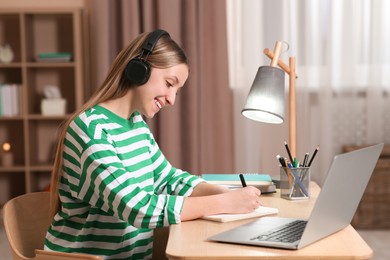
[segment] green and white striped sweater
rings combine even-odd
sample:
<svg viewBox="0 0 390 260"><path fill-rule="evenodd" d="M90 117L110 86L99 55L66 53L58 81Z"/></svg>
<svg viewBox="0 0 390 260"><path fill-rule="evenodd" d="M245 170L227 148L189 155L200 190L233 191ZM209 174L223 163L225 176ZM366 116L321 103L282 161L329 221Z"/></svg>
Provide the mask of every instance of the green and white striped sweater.
<svg viewBox="0 0 390 260"><path fill-rule="evenodd" d="M47 233L45 243L45 249L56 251L84 253L102 255L107 259L142 259L151 258L153 228L180 223L180 215L185 195L189 196L196 185L203 181L200 178L172 167L160 150L148 126L139 113L134 113L128 121L100 106L96 106L78 116L68 127L64 143L63 160L63 174L60 181L59 191L62 207L55 217Z"/></svg>

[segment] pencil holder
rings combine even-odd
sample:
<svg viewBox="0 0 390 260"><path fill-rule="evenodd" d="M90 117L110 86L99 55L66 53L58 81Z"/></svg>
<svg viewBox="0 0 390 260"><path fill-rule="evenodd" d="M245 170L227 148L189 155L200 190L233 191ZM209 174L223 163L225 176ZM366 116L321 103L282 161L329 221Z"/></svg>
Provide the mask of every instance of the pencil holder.
<svg viewBox="0 0 390 260"><path fill-rule="evenodd" d="M308 199L309 197L310 167L304 167L292 168L280 167L280 193L282 198L290 200L297 200Z"/></svg>

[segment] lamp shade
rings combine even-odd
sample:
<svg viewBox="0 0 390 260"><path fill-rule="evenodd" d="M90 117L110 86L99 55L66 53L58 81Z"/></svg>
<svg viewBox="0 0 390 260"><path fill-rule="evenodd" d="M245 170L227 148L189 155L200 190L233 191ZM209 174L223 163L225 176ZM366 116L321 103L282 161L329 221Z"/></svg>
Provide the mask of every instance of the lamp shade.
<svg viewBox="0 0 390 260"><path fill-rule="evenodd" d="M269 66L261 66L258 71L255 78L247 98L246 103L241 113L246 117L253 120L268 123L279 124L284 121L284 94L285 76L285 72L277 67Z"/></svg>

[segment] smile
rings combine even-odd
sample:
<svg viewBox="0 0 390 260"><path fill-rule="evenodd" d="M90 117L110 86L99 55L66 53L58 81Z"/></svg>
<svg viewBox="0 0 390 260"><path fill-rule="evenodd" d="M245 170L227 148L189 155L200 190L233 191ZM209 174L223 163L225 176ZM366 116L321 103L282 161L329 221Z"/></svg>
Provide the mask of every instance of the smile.
<svg viewBox="0 0 390 260"><path fill-rule="evenodd" d="M156 99L155 98L155 103L160 110L162 107L161 103Z"/></svg>

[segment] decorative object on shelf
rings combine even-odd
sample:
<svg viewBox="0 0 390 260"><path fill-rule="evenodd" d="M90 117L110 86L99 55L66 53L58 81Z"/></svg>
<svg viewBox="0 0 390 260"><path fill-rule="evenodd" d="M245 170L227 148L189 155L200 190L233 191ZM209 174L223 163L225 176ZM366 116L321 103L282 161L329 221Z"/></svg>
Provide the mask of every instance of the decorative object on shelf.
<svg viewBox="0 0 390 260"><path fill-rule="evenodd" d="M2 166L11 166L14 164L13 157L13 153L11 149L11 144L8 142L4 142L1 147L2 148L2 152L1 156Z"/></svg>
<svg viewBox="0 0 390 260"><path fill-rule="evenodd" d="M50 85L44 87L44 94L45 98L41 101L41 111L42 115L65 115L66 113L66 101L65 99L61 97L61 93L58 86L54 86Z"/></svg>
<svg viewBox="0 0 390 260"><path fill-rule="evenodd" d="M72 55L70 52L46 52L44 53L39 53L37 59L37 61L50 62L67 62L71 61Z"/></svg>
<svg viewBox="0 0 390 260"><path fill-rule="evenodd" d="M0 62L3 63L11 63L14 59L14 54L10 45L9 44L5 44L5 46L1 46L0 44Z"/></svg>

